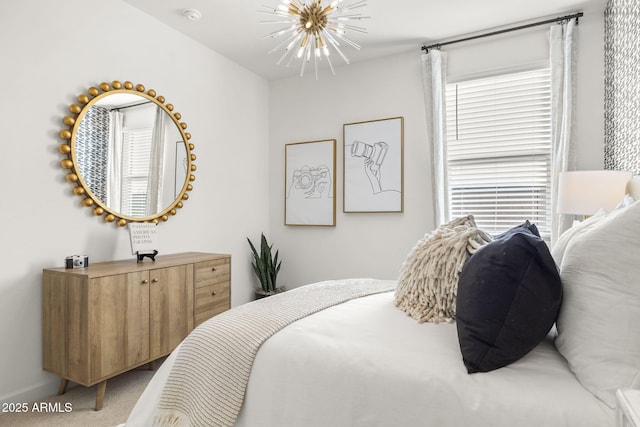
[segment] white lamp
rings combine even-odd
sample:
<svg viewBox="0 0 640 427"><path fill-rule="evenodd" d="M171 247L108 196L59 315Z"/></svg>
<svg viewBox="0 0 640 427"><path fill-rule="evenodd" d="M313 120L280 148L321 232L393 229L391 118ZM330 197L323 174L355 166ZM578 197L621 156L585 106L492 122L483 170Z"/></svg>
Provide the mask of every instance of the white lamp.
<svg viewBox="0 0 640 427"><path fill-rule="evenodd" d="M627 183L632 179L632 173L624 171L597 170L593 171L578 171L564 172L559 175L557 212L567 214L591 216L596 213L599 209L603 208L607 211L613 210L622 200L626 193Z"/></svg>

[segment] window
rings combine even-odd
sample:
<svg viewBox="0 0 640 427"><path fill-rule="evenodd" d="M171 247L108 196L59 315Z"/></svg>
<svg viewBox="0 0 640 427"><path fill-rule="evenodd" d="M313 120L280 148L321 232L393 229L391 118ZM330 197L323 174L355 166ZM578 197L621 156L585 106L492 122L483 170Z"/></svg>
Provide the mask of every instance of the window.
<svg viewBox="0 0 640 427"><path fill-rule="evenodd" d="M532 71L515 73L448 84L446 93L447 111L447 144L448 192L451 218L473 214L479 227L492 234L500 233L528 219L537 225L542 237L548 239L551 231L551 107L550 70L545 68Z"/></svg>
<svg viewBox="0 0 640 427"><path fill-rule="evenodd" d="M123 160L122 169L123 173L122 184L122 204L121 208L124 215L136 217L142 217L147 216L148 209L147 208L148 186L152 143L152 128L130 129L123 129Z"/></svg>

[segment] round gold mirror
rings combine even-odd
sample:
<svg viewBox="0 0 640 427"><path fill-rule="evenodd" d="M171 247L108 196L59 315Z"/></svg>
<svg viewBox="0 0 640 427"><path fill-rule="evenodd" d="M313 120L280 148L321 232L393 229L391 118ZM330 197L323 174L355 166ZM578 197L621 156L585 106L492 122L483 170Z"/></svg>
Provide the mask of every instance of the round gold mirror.
<svg viewBox="0 0 640 427"><path fill-rule="evenodd" d="M64 142L59 145L59 151L65 156L60 165L67 171L66 180L74 186L73 193L83 198L82 205L92 208L96 216L104 216L104 220L123 226L130 222L153 222L166 221L182 207L195 180L194 147L190 141L191 135L185 131L188 125L181 121L181 114L173 111L174 107L152 89L146 90L142 84L115 81L92 87L77 97L78 103L69 106L70 115L66 115L62 120L66 127L58 133Z"/></svg>

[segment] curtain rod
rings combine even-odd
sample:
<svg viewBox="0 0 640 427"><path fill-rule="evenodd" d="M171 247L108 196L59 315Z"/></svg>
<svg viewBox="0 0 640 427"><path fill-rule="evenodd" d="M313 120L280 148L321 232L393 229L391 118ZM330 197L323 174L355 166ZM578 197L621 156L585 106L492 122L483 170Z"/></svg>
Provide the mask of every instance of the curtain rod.
<svg viewBox="0 0 640 427"><path fill-rule="evenodd" d="M510 28L477 35L454 40L433 44L426 46L422 45L421 50L429 51L431 49L438 49L443 46L456 43L463 42L485 37L492 36L514 31L530 28L536 26L558 22L564 21L568 21L574 18L576 19L576 25L578 25L579 18L583 16L583 12L573 14L559 17L542 21L532 23Z"/></svg>
<svg viewBox="0 0 640 427"><path fill-rule="evenodd" d="M153 101L147 100L135 104L127 105L120 107L115 107L110 109L110 111L119 111L123 109L126 109L135 107L151 103Z"/></svg>

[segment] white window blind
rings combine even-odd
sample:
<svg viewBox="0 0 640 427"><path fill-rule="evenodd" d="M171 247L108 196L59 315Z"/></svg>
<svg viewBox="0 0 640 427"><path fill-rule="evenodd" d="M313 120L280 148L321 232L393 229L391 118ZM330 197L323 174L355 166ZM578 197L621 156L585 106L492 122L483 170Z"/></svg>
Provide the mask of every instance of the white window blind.
<svg viewBox="0 0 640 427"><path fill-rule="evenodd" d="M542 237L549 238L551 226L551 114L550 69L541 69L461 82L447 85L447 140L448 188L451 218L473 214L479 227L492 234L501 233L527 219L536 224Z"/></svg>
<svg viewBox="0 0 640 427"><path fill-rule="evenodd" d="M152 128L134 129L125 129L123 131L123 152L122 169L123 173L122 184L122 200L121 202L122 214L135 217L142 217L147 216L147 208L148 186L149 177L152 141Z"/></svg>

